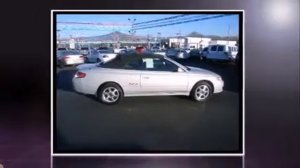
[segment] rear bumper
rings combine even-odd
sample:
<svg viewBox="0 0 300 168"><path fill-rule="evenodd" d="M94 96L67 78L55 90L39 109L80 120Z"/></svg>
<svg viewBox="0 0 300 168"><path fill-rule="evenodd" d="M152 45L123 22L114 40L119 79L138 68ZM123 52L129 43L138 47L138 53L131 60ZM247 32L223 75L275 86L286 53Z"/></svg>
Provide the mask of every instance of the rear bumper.
<svg viewBox="0 0 300 168"><path fill-rule="evenodd" d="M79 93L84 93L84 91L82 86L82 82L80 78L76 78L74 76L72 80L73 88L74 90Z"/></svg>
<svg viewBox="0 0 300 168"><path fill-rule="evenodd" d="M72 60L68 60L64 62L66 66L67 65L72 65L81 64L85 63L85 60L83 59L81 60L75 60L77 61Z"/></svg>

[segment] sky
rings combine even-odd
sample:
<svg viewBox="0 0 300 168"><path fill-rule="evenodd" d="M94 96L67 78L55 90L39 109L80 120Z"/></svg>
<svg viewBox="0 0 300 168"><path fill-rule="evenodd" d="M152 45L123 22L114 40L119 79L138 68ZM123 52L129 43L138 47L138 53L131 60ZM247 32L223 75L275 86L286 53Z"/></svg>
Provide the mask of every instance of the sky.
<svg viewBox="0 0 300 168"><path fill-rule="evenodd" d="M131 20L136 19L135 23L143 22L148 21L170 17L180 15L178 14L57 14L57 29L60 30L59 33L60 38L79 37L84 37L102 35L117 31L128 34L128 32L131 28L131 22L127 20L130 18ZM238 36L238 15L231 15L223 17L210 19L186 23L167 26L162 27L150 28L140 30L136 30L135 34L145 36L149 35L155 37L160 33L160 37L165 37L176 36L179 34L183 36L195 31L202 34L206 35L231 36ZM206 17L206 16L199 14L192 14L189 18ZM74 24L74 22L78 23L95 23L98 25L86 24ZM100 24L106 24L110 24L109 26L100 26ZM123 26L111 26L111 24L116 24ZM63 22L73 22L72 24L61 23ZM152 24L157 24L160 22L154 22ZM180 17L175 19L184 19ZM216 15L212 14L208 16Z"/></svg>

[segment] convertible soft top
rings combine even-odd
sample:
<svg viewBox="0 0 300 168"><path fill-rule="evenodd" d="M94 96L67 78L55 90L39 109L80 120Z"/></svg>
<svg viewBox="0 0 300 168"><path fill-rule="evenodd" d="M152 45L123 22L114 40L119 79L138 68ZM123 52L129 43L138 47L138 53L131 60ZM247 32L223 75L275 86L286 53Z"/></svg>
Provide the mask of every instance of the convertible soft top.
<svg viewBox="0 0 300 168"><path fill-rule="evenodd" d="M164 56L156 54L142 53L143 54L137 53L132 53L128 54L119 54L112 60L101 65L101 67L110 68L121 68L123 67L130 62L134 62L134 61L138 62L142 61L143 58L163 58Z"/></svg>

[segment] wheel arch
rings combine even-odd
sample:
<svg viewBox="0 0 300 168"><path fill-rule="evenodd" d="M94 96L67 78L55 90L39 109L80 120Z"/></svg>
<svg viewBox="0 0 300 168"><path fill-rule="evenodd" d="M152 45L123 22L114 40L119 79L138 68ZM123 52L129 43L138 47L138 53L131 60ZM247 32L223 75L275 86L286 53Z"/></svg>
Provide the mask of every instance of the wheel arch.
<svg viewBox="0 0 300 168"><path fill-rule="evenodd" d="M214 91L214 86L212 82L208 80L200 80L196 82L191 89L190 92L194 89L197 84L201 82L205 82L209 84L210 84L211 88L212 88L212 92L211 92L213 95Z"/></svg>
<svg viewBox="0 0 300 168"><path fill-rule="evenodd" d="M112 81L109 81L105 82L99 85L99 88L98 86L97 90L95 94L97 95L100 89L105 85L111 83L118 85L121 89L122 93L122 96L124 96L124 91L122 87L119 83Z"/></svg>

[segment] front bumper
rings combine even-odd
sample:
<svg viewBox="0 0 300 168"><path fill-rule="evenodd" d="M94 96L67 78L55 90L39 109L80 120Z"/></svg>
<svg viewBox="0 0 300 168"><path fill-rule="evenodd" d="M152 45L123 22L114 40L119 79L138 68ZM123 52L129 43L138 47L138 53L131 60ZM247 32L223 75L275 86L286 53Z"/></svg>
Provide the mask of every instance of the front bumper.
<svg viewBox="0 0 300 168"><path fill-rule="evenodd" d="M214 82L214 93L218 93L223 92L224 82L223 80L218 80Z"/></svg>

